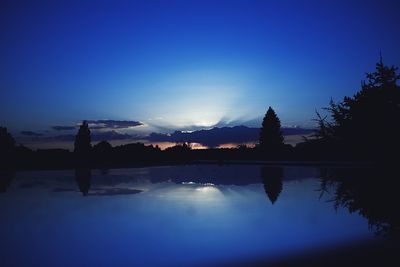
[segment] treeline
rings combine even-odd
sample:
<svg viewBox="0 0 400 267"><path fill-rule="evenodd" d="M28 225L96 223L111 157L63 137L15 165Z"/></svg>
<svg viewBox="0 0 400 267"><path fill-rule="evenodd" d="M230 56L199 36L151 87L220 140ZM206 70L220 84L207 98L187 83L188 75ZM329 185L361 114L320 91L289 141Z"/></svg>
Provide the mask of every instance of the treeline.
<svg viewBox="0 0 400 267"><path fill-rule="evenodd" d="M187 164L202 161L211 161L220 164L225 164L231 161L260 161L264 160L277 161L300 161L355 160L355 158L345 156L338 158L333 156L329 153L321 154L300 145L294 147L290 145L284 145L278 149L267 151L259 146L252 148L244 146L240 146L236 148L195 149L191 149L190 144L184 143L162 150L156 146L139 143L134 143L112 147L108 142L103 141L93 147L89 152L82 155L77 152L72 152L65 149L39 149L35 151L22 146L16 146L13 151L1 159L1 168L20 169L55 169L72 168L86 166L97 168L130 167L169 164Z"/></svg>

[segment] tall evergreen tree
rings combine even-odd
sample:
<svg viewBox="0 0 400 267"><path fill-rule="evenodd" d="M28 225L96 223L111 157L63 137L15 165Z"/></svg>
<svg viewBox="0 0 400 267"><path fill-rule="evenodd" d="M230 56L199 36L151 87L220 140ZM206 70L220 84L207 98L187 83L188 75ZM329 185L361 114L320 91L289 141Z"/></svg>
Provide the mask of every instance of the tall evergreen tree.
<svg viewBox="0 0 400 267"><path fill-rule="evenodd" d="M90 152L92 147L91 146L91 138L89 126L87 122L83 121L77 134L75 138L74 151L75 152L79 154L86 154Z"/></svg>
<svg viewBox="0 0 400 267"><path fill-rule="evenodd" d="M283 145L283 141L284 139L281 130L281 124L279 119L274 110L270 107L269 107L265 115L262 123L262 127L260 133L260 138L259 143L261 148L278 148Z"/></svg>

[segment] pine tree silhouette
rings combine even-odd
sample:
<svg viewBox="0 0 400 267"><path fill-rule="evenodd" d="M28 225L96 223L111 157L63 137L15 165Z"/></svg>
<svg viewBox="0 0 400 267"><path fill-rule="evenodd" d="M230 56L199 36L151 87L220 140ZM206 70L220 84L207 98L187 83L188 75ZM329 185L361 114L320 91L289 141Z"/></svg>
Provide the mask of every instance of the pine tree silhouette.
<svg viewBox="0 0 400 267"><path fill-rule="evenodd" d="M275 112L271 107L269 107L265 115L262 123L262 127L260 133L260 138L259 143L261 148L270 148L274 149L278 148L283 145L283 138L281 130L281 126L280 121Z"/></svg>
<svg viewBox="0 0 400 267"><path fill-rule="evenodd" d="M77 134L75 138L74 151L75 153L80 154L88 154L91 150L91 137L89 127L87 122L83 121Z"/></svg>

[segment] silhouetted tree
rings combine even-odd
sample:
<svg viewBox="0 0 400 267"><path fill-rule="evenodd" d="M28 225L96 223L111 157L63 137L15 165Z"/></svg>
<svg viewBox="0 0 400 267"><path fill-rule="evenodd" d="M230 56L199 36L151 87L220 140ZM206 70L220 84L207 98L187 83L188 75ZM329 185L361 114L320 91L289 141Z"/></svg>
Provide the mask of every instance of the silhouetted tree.
<svg viewBox="0 0 400 267"><path fill-rule="evenodd" d="M91 139L90 130L87 122L83 121L77 134L75 138L74 151L75 152L79 154L88 154L91 150Z"/></svg>
<svg viewBox="0 0 400 267"><path fill-rule="evenodd" d="M93 146L93 152L98 153L108 154L111 153L112 149L112 145L108 142L106 141L102 141Z"/></svg>
<svg viewBox="0 0 400 267"><path fill-rule="evenodd" d="M266 148L270 148L275 149L281 147L283 144L283 136L281 130L281 126L280 121L275 112L271 107L269 107L265 115L262 123L262 127L260 133L260 138L259 143L261 148L265 149Z"/></svg>
<svg viewBox="0 0 400 267"><path fill-rule="evenodd" d="M92 152L92 157L94 162L98 165L105 166L111 164L111 161L115 160L116 156L113 152L113 148L109 142L105 141L102 141L97 144L93 146Z"/></svg>
<svg viewBox="0 0 400 267"><path fill-rule="evenodd" d="M283 175L283 168L281 167L268 166L264 166L262 167L261 168L261 176L265 191L272 204L274 204L277 200L279 196L282 191L283 185L282 181Z"/></svg>
<svg viewBox="0 0 400 267"><path fill-rule="evenodd" d="M328 117L323 117L317 112L318 129L316 133L317 137L331 143L339 145L339 149L346 148L350 149L359 155L372 155L376 157L387 156L400 148L400 142L398 137L400 136L400 89L397 83L400 77L397 73L398 68L393 66L389 67L385 66L381 57L380 61L376 65L376 71L372 73L366 73L367 80L362 82L361 90L352 97L345 97L341 103L335 103L332 99L328 108L324 109L328 111Z"/></svg>
<svg viewBox="0 0 400 267"><path fill-rule="evenodd" d="M0 167L8 168L12 167L10 165L16 164L13 161L15 150L15 140L5 127L0 127Z"/></svg>
<svg viewBox="0 0 400 267"><path fill-rule="evenodd" d="M177 143L175 146L166 148L164 152L165 156L167 160L178 161L185 161L185 162L189 161L193 159L193 153L190 143L184 142L180 142L182 143Z"/></svg>
<svg viewBox="0 0 400 267"><path fill-rule="evenodd" d="M3 152L5 152L13 150L15 146L15 140L12 136L7 130L8 129L4 127L0 127L0 153Z"/></svg>

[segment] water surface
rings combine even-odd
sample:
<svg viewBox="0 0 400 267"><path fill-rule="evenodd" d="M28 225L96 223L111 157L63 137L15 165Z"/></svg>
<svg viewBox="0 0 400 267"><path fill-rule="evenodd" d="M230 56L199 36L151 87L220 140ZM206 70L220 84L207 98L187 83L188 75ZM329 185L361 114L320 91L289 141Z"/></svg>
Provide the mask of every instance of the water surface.
<svg viewBox="0 0 400 267"><path fill-rule="evenodd" d="M331 200L335 197L332 192L321 193L320 169L315 167L238 165L223 166L211 165L192 165L126 169L100 170L38 171L2 174L0 201L1 218L0 239L0 256L4 266L185 266L219 264L250 261L257 259L275 260L313 251L338 247L355 242L373 239L374 235L369 226L367 219L344 208L335 209Z"/></svg>

